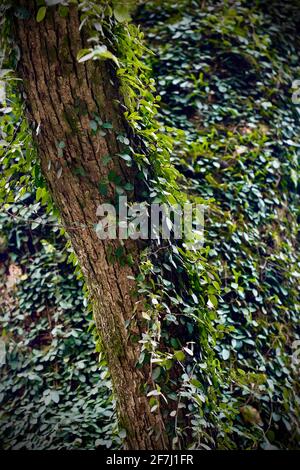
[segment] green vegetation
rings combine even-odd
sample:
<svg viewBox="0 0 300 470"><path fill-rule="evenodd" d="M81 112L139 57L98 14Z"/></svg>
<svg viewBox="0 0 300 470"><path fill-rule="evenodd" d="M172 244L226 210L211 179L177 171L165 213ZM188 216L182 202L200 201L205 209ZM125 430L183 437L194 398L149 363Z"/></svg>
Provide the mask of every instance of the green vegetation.
<svg viewBox="0 0 300 470"><path fill-rule="evenodd" d="M298 8L290 2L274 4L241 2L240 6L228 6L222 1L218 6L208 1L202 10L196 7L196 2L180 2L165 9L149 1L140 14L142 26L155 53L152 57L153 75L156 79L162 99L160 111L161 121L185 130L185 139L178 141L172 162L185 177L183 186L186 191L214 201L207 210L205 230L207 264L216 268L222 281L221 296L217 310L208 318L200 311L200 357L195 362L203 403L193 419L200 441L226 448L261 446L293 447L299 445L299 381L296 368L291 362L293 341L299 338L299 255L297 238L299 227L299 195L297 178L299 174L299 108L292 103L292 83L299 75L299 41L297 34ZM193 293L203 296L203 285L193 284ZM210 376L209 359L219 374Z"/></svg>
<svg viewBox="0 0 300 470"><path fill-rule="evenodd" d="M28 192L10 207L9 214L15 214L17 219L7 214L1 214L0 221L1 249L0 255L1 297L0 339L5 345L5 363L1 367L0 400L1 404L0 425L0 446L5 449L93 449L97 447L120 446L120 439L117 435L112 398L109 391L111 387L106 368L100 365L89 326L91 319L82 291L82 280L77 280L67 259L69 254L64 241L53 227L56 220L43 214L40 204L35 202Z"/></svg>

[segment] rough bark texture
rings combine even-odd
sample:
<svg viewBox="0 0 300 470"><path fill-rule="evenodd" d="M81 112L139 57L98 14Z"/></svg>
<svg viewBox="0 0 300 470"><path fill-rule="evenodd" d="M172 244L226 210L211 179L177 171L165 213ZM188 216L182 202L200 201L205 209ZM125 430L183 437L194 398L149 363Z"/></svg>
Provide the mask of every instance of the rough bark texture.
<svg viewBox="0 0 300 470"><path fill-rule="evenodd" d="M134 315L139 319L142 301L136 306L136 299L132 295L135 285L127 278L134 275L134 268L121 266L116 262L112 264L108 261L110 251L115 252L119 241L100 241L93 228L97 220L96 213L97 205L102 202L97 184L107 178L108 171L112 169L126 181L133 181L134 172L121 163L117 156L107 167L102 162L103 155L113 155L120 151L120 143L116 139L117 133L125 133L119 106L115 101L119 98L112 67L108 62L90 61L80 65L76 59L77 52L86 45L79 29L79 15L76 7L71 7L67 18L61 18L52 7L43 22L36 23L33 2L21 1L17 3L30 7L33 14L29 20L15 19L16 38L21 51L20 72L26 94L30 121L41 127L37 139L42 170L70 237L79 261L93 300L96 323L105 349L117 402L120 422L127 432L127 447L133 449L162 449L168 446L160 413L153 415L142 389L149 375L137 369L136 364L139 354L139 345L131 341L124 323ZM112 122L113 130L104 137L93 136L89 124L95 112L104 122ZM125 251L132 253L134 259L138 260L138 248L135 243L129 242L125 244ZM64 141L63 157L59 157L57 143ZM135 321L134 330L140 335L139 321ZM115 191L111 186L109 197Z"/></svg>

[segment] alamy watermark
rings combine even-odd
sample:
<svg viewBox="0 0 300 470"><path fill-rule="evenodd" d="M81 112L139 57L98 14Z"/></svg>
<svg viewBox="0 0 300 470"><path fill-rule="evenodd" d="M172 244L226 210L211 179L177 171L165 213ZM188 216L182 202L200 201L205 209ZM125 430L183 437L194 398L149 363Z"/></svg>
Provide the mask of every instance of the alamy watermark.
<svg viewBox="0 0 300 470"><path fill-rule="evenodd" d="M149 204L145 202L139 203L129 203L126 196L119 196L117 207L111 204L106 203L98 206L96 214L99 220L95 227L97 235L101 240L110 239L116 239L125 240L129 238L135 240L139 239L146 240L157 240L159 243L162 240L182 240L186 247L190 249L198 249L202 247L204 242L204 213L206 206L201 204L195 204L191 203L170 205L165 203L158 204L158 203Z"/></svg>

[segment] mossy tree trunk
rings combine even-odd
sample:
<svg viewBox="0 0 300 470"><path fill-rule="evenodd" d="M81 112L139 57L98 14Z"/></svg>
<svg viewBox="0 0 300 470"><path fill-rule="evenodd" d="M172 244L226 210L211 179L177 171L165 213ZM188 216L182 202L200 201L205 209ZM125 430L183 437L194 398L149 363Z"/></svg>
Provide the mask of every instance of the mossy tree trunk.
<svg viewBox="0 0 300 470"><path fill-rule="evenodd" d="M108 154L112 156L122 150L116 135L125 133L125 127L117 100L120 99L113 68L109 62L89 61L81 64L75 59L78 51L87 46L79 29L80 22L77 7L71 6L67 18L60 17L54 7L48 10L45 20L39 23L35 19L36 11L34 3L20 0L18 4L31 9L31 18L24 20L14 18L16 37L21 53L19 72L23 82L30 122L40 131L35 134L42 171L78 258L92 298L96 323L106 355L116 397L120 424L127 431L126 446L131 449L162 449L168 447L161 413L152 414L143 388L149 379L149 371L136 368L139 352L139 342L131 340L132 336L141 337L141 310L144 302L133 297L135 285L128 277L136 274L135 266L121 266L118 262L110 263L109 256L119 247L119 240L100 241L94 229L97 205L104 202L99 190L99 183L106 180L111 169L125 181L134 182L134 171L130 169L116 156L107 166L103 162L103 157ZM102 121L112 123L113 128L104 137L94 136L89 124L95 113ZM134 241L127 241L124 248L125 255L130 253L137 263L138 257L138 247ZM112 197L115 189L110 185L105 203ZM131 327L126 327L127 323L134 316Z"/></svg>

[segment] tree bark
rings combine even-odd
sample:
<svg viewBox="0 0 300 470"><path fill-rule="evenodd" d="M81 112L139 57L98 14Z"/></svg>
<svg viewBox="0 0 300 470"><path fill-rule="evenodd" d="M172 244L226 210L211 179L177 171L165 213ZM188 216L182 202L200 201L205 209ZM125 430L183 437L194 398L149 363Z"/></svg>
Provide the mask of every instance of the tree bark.
<svg viewBox="0 0 300 470"><path fill-rule="evenodd" d="M79 29L79 13L76 6L71 6L67 18L61 18L54 7L48 10L45 19L40 23L36 22L34 2L19 0L18 4L30 9L32 14L28 20L14 19L17 42L21 53L19 70L24 86L28 108L29 120L41 129L36 138L42 171L78 258L92 299L96 324L103 343L115 393L120 424L127 431L126 446L130 449L163 449L169 447L160 412L151 413L148 401L143 389L145 383L149 382L149 371L136 368L140 348L139 343L133 341L128 330L141 337L141 318L142 300L134 298L135 282L127 278L136 274L136 267L122 266L117 262L109 263L109 256L120 245L118 240L100 241L94 229L97 206L104 201L97 186L106 179L111 169L125 181L135 182L134 170L130 169L114 155L123 149L117 138L118 133L126 134L126 126L116 100L120 100L113 68L109 62L91 61L80 64L76 59L77 52L87 46ZM112 122L113 130L103 137L91 135L90 122L94 114L100 116L103 122ZM138 245L132 241L127 241L124 248L126 254L131 253L138 262ZM108 154L115 157L107 166L103 164L103 157ZM64 142L65 146L59 157L58 142ZM108 198L113 197L114 189L110 184ZM131 328L125 326L135 315Z"/></svg>

